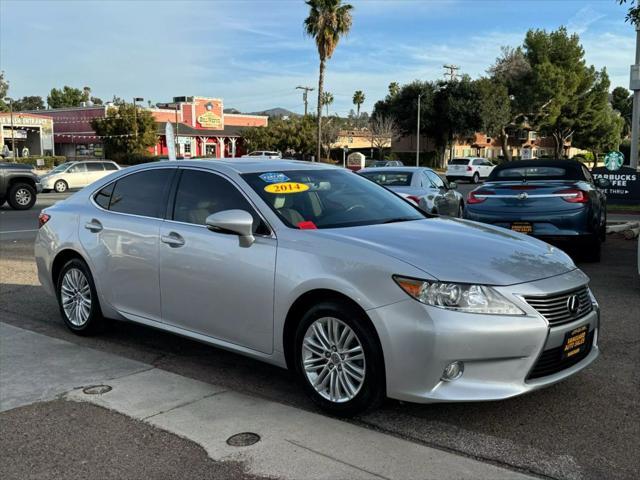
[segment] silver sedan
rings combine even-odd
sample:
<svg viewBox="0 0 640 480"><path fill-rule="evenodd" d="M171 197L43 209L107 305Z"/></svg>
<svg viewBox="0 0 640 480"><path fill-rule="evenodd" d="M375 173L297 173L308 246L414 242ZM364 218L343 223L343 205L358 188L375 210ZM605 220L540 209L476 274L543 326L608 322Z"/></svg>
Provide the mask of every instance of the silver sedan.
<svg viewBox="0 0 640 480"><path fill-rule="evenodd" d="M386 396L412 402L458 402L505 399L558 382L584 368L598 356L599 307L588 288L588 279L564 253L534 238L503 229L449 217L430 217L375 183L342 169L310 163L278 160L232 160L164 162L143 165L116 172L42 212L35 250L39 278L45 289L57 298L61 315L68 328L80 335L98 333L108 319L142 323L296 371L305 390L318 405L337 415L351 415L379 404Z"/></svg>

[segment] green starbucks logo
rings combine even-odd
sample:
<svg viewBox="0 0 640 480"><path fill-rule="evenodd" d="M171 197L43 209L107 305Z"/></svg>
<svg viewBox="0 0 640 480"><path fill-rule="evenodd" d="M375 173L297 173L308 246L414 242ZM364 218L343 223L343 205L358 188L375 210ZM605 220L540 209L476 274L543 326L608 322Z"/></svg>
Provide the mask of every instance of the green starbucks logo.
<svg viewBox="0 0 640 480"><path fill-rule="evenodd" d="M617 171L623 165L624 161L624 156L621 152L617 151L612 151L607 153L604 159L604 163L606 168L611 171Z"/></svg>

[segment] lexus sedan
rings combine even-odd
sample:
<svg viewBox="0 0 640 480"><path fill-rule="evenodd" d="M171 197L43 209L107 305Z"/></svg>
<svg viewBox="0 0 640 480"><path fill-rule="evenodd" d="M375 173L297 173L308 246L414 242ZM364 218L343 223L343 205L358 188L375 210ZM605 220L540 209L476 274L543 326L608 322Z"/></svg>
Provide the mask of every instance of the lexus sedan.
<svg viewBox="0 0 640 480"><path fill-rule="evenodd" d="M564 253L534 238L500 228L448 217L430 216L386 189L346 170L322 164L279 160L234 159L172 161L141 165L116 172L42 212L35 250L39 279L46 290L56 297L63 320L70 330L82 336L99 332L109 319L137 322L294 370L313 401L333 414L347 416L377 405L386 397L415 402L461 402L505 399L562 381L590 364L598 355L599 308L588 287L589 280Z"/></svg>
<svg viewBox="0 0 640 480"><path fill-rule="evenodd" d="M464 209L464 200L462 195L456 191L457 187L455 183L444 180L435 172L429 168L413 167L384 167L380 168L366 168L356 172L366 178L389 189L419 206L423 211L435 214L439 214L457 217L462 217Z"/></svg>
<svg viewBox="0 0 640 480"><path fill-rule="evenodd" d="M591 261L600 261L601 244L606 238L606 194L600 189L609 186L609 180L602 178L595 180L589 171L582 163L572 160L531 160L508 162L495 168L483 186L475 189L468 194L465 218L506 228L535 236L547 241L577 244Z"/></svg>

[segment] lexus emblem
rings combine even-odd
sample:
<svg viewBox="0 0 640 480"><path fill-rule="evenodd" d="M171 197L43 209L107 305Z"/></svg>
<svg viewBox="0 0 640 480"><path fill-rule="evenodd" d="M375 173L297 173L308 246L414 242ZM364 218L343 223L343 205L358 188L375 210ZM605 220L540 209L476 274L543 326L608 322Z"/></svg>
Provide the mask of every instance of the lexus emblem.
<svg viewBox="0 0 640 480"><path fill-rule="evenodd" d="M567 300L567 308L569 312L572 316L575 316L578 312L580 305L579 299L577 295L571 295Z"/></svg>
<svg viewBox="0 0 640 480"><path fill-rule="evenodd" d="M525 192L521 192L523 193L519 193L517 197L519 200L523 200L528 198L528 194Z"/></svg>

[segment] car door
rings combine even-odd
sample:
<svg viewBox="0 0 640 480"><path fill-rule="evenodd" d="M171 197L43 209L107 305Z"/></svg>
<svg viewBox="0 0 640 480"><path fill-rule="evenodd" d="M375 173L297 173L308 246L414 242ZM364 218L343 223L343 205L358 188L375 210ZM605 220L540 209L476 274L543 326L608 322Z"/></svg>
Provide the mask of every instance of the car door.
<svg viewBox="0 0 640 480"><path fill-rule="evenodd" d="M94 194L92 204L88 204L79 216L79 235L81 244L87 253L98 289L110 304L123 315L161 321L158 251L160 226L165 212L170 180L176 168L154 168L120 177Z"/></svg>
<svg viewBox="0 0 640 480"><path fill-rule="evenodd" d="M73 165L67 170L63 176L63 178L67 183L69 188L82 188L88 184L87 180L88 176L86 164L84 162L80 162Z"/></svg>
<svg viewBox="0 0 640 480"><path fill-rule="evenodd" d="M87 174L87 184L90 184L98 180L103 177L106 173L102 164L102 162L86 162Z"/></svg>
<svg viewBox="0 0 640 480"><path fill-rule="evenodd" d="M273 306L276 240L253 206L235 184L221 174L205 170L187 168L181 169L174 195L173 209L161 226L160 237L160 282L163 321L170 325L239 345L265 353L271 353L273 345ZM242 247L237 235L211 231L205 225L205 219L211 214L230 209L240 209L250 212L254 218L255 243L248 247Z"/></svg>
<svg viewBox="0 0 640 480"><path fill-rule="evenodd" d="M458 200L455 194L454 190L448 188L444 181L434 172L430 170L425 170L426 174L434 185L438 192L435 198L435 202L439 214L453 216L457 216L458 206Z"/></svg>
<svg viewBox="0 0 640 480"><path fill-rule="evenodd" d="M490 174L493 169L493 164L492 166L491 162L486 159L482 159L482 175L480 175L484 178L487 178Z"/></svg>

